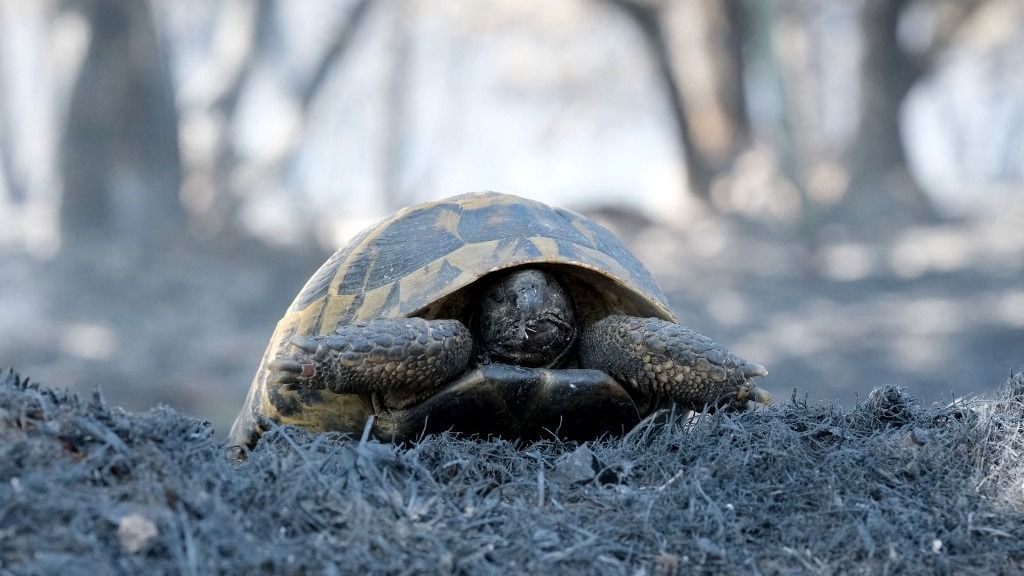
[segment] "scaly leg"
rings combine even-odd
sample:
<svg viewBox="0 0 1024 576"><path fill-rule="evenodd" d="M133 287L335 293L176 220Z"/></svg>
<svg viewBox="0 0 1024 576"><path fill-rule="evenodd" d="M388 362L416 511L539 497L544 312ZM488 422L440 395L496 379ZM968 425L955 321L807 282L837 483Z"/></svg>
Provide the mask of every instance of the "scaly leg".
<svg viewBox="0 0 1024 576"><path fill-rule="evenodd" d="M472 338L467 328L457 320L426 320L417 318L375 320L339 327L333 334L322 336L295 336L290 342L301 351L297 354L276 359L269 364L271 371L270 382L279 385L325 389L341 394L381 392L391 396L409 399L444 385L466 370L472 350Z"/></svg>
<svg viewBox="0 0 1024 576"><path fill-rule="evenodd" d="M580 341L580 362L582 367L602 370L650 402L673 401L684 407L697 410L708 404L719 405L729 402L744 407L747 399L766 404L771 403L771 395L755 386L750 379L768 374L762 365L743 360L704 336L674 323L654 318L640 318L613 314L585 328Z"/></svg>

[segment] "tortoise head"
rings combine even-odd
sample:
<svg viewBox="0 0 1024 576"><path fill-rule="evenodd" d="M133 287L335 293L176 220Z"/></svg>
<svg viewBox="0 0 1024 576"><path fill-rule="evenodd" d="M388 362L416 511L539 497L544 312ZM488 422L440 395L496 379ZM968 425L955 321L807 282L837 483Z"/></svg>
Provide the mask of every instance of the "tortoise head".
<svg viewBox="0 0 1024 576"><path fill-rule="evenodd" d="M497 276L484 286L479 296L475 317L477 344L477 361L482 364L497 362L527 367L554 367L563 359L574 344L577 332L573 304L568 293L553 274L537 269L529 268L516 270Z"/></svg>

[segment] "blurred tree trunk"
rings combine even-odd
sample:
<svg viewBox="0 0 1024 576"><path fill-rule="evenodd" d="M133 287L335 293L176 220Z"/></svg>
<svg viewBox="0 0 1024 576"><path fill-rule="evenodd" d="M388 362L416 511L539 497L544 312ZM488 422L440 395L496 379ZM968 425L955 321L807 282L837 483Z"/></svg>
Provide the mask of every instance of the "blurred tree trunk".
<svg viewBox="0 0 1024 576"><path fill-rule="evenodd" d="M0 189L7 195L7 199L12 202L20 202L24 200L24 196L15 176L10 133L12 132L9 119L10 109L7 99L7 90L6 86L0 86ZM8 72L4 67L3 55L0 53L0 78L5 78ZM4 201L1 197L0 202Z"/></svg>
<svg viewBox="0 0 1024 576"><path fill-rule="evenodd" d="M391 50L385 98L386 108L383 151L381 157L381 179L385 206L388 211L396 210L407 203L402 172L406 162L406 133L409 128L407 102L410 85L410 64L412 57L412 41L409 30L410 24L409 20L415 17L413 6L399 2L392 5L391 40Z"/></svg>
<svg viewBox="0 0 1024 576"><path fill-rule="evenodd" d="M744 76L745 72L745 40L751 33L748 13L743 0L724 0L719 4L722 14L722 20L718 29L723 47L719 58L715 59L720 69L722 101L732 123L735 141L741 143L750 138L750 123L747 111Z"/></svg>
<svg viewBox="0 0 1024 576"><path fill-rule="evenodd" d="M371 4L371 0L358 0L341 19L336 32L331 42L320 59L313 75L301 90L301 106L302 110L308 110L313 100L320 92L330 73L339 62L344 59L357 34L361 29L367 17Z"/></svg>
<svg viewBox="0 0 1024 576"><path fill-rule="evenodd" d="M234 24L245 23L245 48L242 57L226 58L219 54L224 77L206 109L186 110L186 114L206 115L217 128L217 147L206 165L201 162L185 167L189 178L198 182L201 188L201 198L192 209L193 222L205 237L219 236L221 241L237 239L243 235L238 216L245 195L237 190L239 185L233 177L240 158L231 133L244 91L263 52L272 49L276 40L274 24L276 16L275 0L258 0L252 3L226 2L220 20L232 19Z"/></svg>
<svg viewBox="0 0 1024 576"><path fill-rule="evenodd" d="M184 213L179 196L181 169L178 145L178 121L169 69L159 45L149 4L145 1L93 0L73 5L82 11L92 30L90 47L73 90L61 145L62 158L63 199L60 212L62 244L72 248L81 242L116 243L145 252L159 247L163 242L184 231Z"/></svg>
<svg viewBox="0 0 1024 576"><path fill-rule="evenodd" d="M9 109L6 99L6 91L0 86L0 180L0 189L4 190L9 200L14 203L19 203L25 201L25 194L15 173L14 161L12 157L12 139L9 135L11 131L8 120L6 116Z"/></svg>
<svg viewBox="0 0 1024 576"><path fill-rule="evenodd" d="M696 148L687 111L686 101L673 66L668 43L656 5L628 0L607 0L613 5L623 10L639 28L662 82L670 109L678 143L684 164L687 170L689 189L701 200L708 201L710 193L711 168Z"/></svg>
<svg viewBox="0 0 1024 576"><path fill-rule="evenodd" d="M862 29L864 45L861 86L861 103L859 127L851 158L853 174L871 179L905 169L906 159L899 128L899 117L902 101L922 72L922 66L906 53L898 41L898 26L900 15L909 2L905 0L868 0L864 5L862 17Z"/></svg>
<svg viewBox="0 0 1024 576"><path fill-rule="evenodd" d="M749 35L747 13L742 0L696 1L696 8L703 30L700 54L706 61L710 72L709 83L700 99L695 96L688 99L695 106L689 113L695 120L695 144L715 174L729 170L734 160L749 143L750 129L744 86L745 56L745 42ZM682 53L686 48L679 39L671 21L687 17L686 12L671 9L684 5L678 1L667 5L663 18L668 18L670 44L674 63L685 93L688 87Z"/></svg>
<svg viewBox="0 0 1024 576"><path fill-rule="evenodd" d="M858 133L850 151L849 162L853 179L844 206L861 212L857 216L911 219L934 218L935 214L926 196L909 175L905 150L900 130L900 112L904 100L916 82L925 74L954 39L959 28L985 2L976 0L961 0L953 2L935 2L923 6L932 11L934 29L930 44L918 53L910 52L899 40L899 23L904 11L914 3L909 0L867 0L862 10L861 27L865 46L861 74L861 96Z"/></svg>
<svg viewBox="0 0 1024 576"><path fill-rule="evenodd" d="M682 159L687 169L689 187L692 193L706 203L710 201L711 186L716 175L729 170L736 157L749 142L749 121L747 115L743 80L744 68L743 45L745 18L742 0L720 0L712 2L687 3L634 0L606 0L628 15L641 32L662 83L669 106ZM706 58L710 71L709 85L699 85L687 78L687 63L695 56L688 53L690 43L682 42L688 20L697 13L704 28L700 57Z"/></svg>
<svg viewBox="0 0 1024 576"><path fill-rule="evenodd" d="M218 131L212 162L189 165L187 191L198 199L193 206L193 224L200 225L203 236L218 236L223 240L239 237L246 230L239 217L247 202L275 187L284 185L280 181L296 171L303 131L310 121L316 98L344 59L369 13L372 0L356 0L339 17L335 31L307 77L291 79L286 83L297 109L301 112L298 136L290 139L279 157L264 163L249 163L246 178L238 178L241 157L233 131L240 121L240 108L254 74L271 70L275 73L281 69L277 60L282 39L279 32L281 0L234 0L224 3L221 28L234 28L241 21L244 38L240 57L234 50L218 55L224 76L209 100L185 110L186 121L207 119Z"/></svg>

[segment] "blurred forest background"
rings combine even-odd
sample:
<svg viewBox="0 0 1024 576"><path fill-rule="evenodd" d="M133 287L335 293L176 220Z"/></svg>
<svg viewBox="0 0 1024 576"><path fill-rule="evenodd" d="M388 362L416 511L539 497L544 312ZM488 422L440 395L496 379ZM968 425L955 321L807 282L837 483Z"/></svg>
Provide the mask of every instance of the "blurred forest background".
<svg viewBox="0 0 1024 576"><path fill-rule="evenodd" d="M1024 361L1024 6L1022 0L717 0L153 0L0 0L0 366L11 366L46 385L86 392L99 385L112 403L139 410L161 400L213 421L222 435L234 417L275 323L308 276L335 247L385 213L407 204L474 190L511 192L583 211L613 229L648 263L684 323L770 368L764 385L783 400L792 393L849 404L884 382L901 384L928 402L992 389Z"/></svg>

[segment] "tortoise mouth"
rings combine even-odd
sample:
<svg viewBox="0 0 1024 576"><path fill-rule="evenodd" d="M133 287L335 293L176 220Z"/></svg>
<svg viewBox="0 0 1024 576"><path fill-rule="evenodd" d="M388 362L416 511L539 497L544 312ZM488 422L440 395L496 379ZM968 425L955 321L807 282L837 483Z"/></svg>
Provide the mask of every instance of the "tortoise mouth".
<svg viewBox="0 0 1024 576"><path fill-rule="evenodd" d="M411 441L424 435L449 431L466 435L503 437L527 440L553 436L571 440L587 440L606 435L620 435L631 429L640 421L640 412L627 390L606 374L597 370L528 368L501 364L491 364L472 370L459 379L436 390L427 398L406 408L377 411L378 416L374 424L374 434L382 440Z"/></svg>

